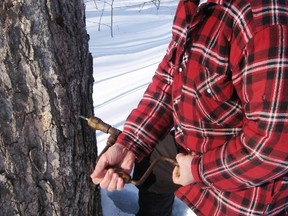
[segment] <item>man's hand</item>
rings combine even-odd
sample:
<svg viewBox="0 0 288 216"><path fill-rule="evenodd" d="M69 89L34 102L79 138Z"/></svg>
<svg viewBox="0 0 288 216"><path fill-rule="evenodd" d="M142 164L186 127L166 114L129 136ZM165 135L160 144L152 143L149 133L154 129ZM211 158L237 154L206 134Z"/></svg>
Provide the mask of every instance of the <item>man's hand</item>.
<svg viewBox="0 0 288 216"><path fill-rule="evenodd" d="M125 173L130 174L131 170L132 170L135 159L135 155L130 151L128 151L123 145L117 144L115 144L109 148L99 159L96 165L95 169L91 175L91 178L94 184L100 184L100 187L109 191L120 190L124 187L124 182L122 178L117 175L111 167L116 167L123 169Z"/></svg>
<svg viewBox="0 0 288 216"><path fill-rule="evenodd" d="M181 153L180 153L176 155L176 161L178 162L178 166L175 167L173 171L172 178L174 183L177 184L184 186L194 183L194 181L195 181L191 171L191 163L193 158L193 154L188 154L188 155Z"/></svg>

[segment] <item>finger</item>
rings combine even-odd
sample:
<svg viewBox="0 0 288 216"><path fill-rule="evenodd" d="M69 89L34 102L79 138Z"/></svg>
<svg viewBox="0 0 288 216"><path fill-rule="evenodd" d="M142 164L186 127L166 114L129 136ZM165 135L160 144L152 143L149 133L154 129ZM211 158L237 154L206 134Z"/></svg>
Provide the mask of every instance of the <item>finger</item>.
<svg viewBox="0 0 288 216"><path fill-rule="evenodd" d="M97 163L94 170L91 175L91 178L96 178L100 176L103 177L106 173L106 168L108 164L108 162L105 156L103 154L102 158L101 156Z"/></svg>
<svg viewBox="0 0 288 216"><path fill-rule="evenodd" d="M102 180L101 179L100 186L101 188L106 189L107 189L109 185L112 178L113 170L111 169L109 169Z"/></svg>
<svg viewBox="0 0 288 216"><path fill-rule="evenodd" d="M93 183L97 185L98 184L101 182L105 175L106 175L107 171L106 169L101 171L100 173L100 170L96 170L96 167L95 169L91 175L90 176Z"/></svg>
<svg viewBox="0 0 288 216"><path fill-rule="evenodd" d="M180 176L180 167L178 166L176 166L174 170L174 173L172 173L176 176L175 177L179 178Z"/></svg>
<svg viewBox="0 0 288 216"><path fill-rule="evenodd" d="M181 160L182 157L185 156L183 153L178 153L176 156L176 160L178 163L180 159Z"/></svg>
<svg viewBox="0 0 288 216"><path fill-rule="evenodd" d="M113 173L112 176L111 180L107 188L107 190L111 192L117 189L117 182L119 178L118 174L117 173Z"/></svg>
<svg viewBox="0 0 288 216"><path fill-rule="evenodd" d="M100 182L104 179L103 178L105 175L107 171L106 171L103 176L102 178L95 177L91 177L92 182L97 185L101 183Z"/></svg>
<svg viewBox="0 0 288 216"><path fill-rule="evenodd" d="M117 182L117 186L116 189L118 190L122 190L124 187L124 182L123 178L120 178L120 176Z"/></svg>

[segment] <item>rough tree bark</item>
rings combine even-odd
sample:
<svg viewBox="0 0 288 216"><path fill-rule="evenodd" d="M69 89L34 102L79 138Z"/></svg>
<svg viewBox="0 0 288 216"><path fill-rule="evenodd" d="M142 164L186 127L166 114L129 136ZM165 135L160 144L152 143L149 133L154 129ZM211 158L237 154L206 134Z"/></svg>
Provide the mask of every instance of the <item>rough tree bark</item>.
<svg viewBox="0 0 288 216"><path fill-rule="evenodd" d="M1 0L0 5L0 144L0 215L27 215L102 215L99 203L99 189L91 183L89 176L94 166L97 153L95 134L78 118L78 114L87 115L93 115L92 90L93 79L92 74L92 59L88 49L88 37L85 24L85 13L83 0Z"/></svg>

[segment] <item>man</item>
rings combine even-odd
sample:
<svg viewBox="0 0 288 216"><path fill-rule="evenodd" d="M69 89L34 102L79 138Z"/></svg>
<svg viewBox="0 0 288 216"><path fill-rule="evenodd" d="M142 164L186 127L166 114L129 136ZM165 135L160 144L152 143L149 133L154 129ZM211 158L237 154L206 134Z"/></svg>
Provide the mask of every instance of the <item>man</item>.
<svg viewBox="0 0 288 216"><path fill-rule="evenodd" d="M144 157L153 152L151 156L161 154L166 149L172 149L168 156L174 155L179 165L171 174L175 185L182 185L169 191L166 187L157 192L158 180L157 172L153 173L149 184L139 191L140 211L138 215L164 215L171 213L171 209L159 201L163 200L171 206L173 199L170 194L177 190L175 194L181 199L198 215L288 215L288 52L288 2L284 0L210 0L206 1L180 0L173 25L173 36L166 53L137 108L133 110L127 119L123 132L118 138L117 143L100 158L91 177L94 183L108 190L119 190L123 188L123 180L107 166L119 166L127 172L131 172L134 162L141 162L136 167L136 176L148 159ZM147 197L153 202L145 201L141 196ZM151 205L157 206L157 210L153 211Z"/></svg>

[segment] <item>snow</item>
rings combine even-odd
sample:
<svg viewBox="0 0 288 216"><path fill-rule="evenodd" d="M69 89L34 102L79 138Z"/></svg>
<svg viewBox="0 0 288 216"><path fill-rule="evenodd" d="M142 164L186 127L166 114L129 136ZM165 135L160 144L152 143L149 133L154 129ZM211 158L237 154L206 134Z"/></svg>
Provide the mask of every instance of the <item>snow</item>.
<svg viewBox="0 0 288 216"><path fill-rule="evenodd" d="M165 53L168 44L171 38L171 29L175 11L178 1L172 0L161 0L159 10L153 2L158 1L148 1L144 4L144 0L128 0L114 1L113 6L113 16L111 16L111 0L104 1L96 0L86 0L86 18L87 30L90 37L89 45L93 58L93 75L95 80L93 90L94 109L95 115L118 129L122 130L124 121L132 109L136 107L152 77L158 65ZM137 188L133 185L129 184L121 191L109 192L105 190L101 190L101 199L104 216L124 216L135 215L138 209L138 203ZM191 216L195 215L187 206L177 198L173 207L173 216ZM98 150L100 153L106 143L107 135L100 132L96 132ZM113 37L111 37L111 17L113 17L113 32Z"/></svg>

